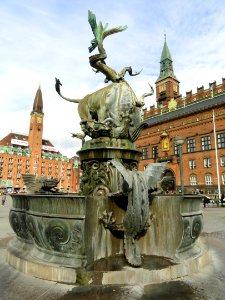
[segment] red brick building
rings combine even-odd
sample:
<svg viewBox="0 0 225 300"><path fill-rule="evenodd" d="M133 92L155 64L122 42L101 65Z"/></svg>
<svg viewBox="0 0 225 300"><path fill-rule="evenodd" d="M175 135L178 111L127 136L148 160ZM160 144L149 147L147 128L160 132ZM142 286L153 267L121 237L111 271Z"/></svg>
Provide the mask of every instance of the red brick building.
<svg viewBox="0 0 225 300"><path fill-rule="evenodd" d="M176 186L177 190L181 188L180 167L178 153L179 147L174 143L174 138L178 136L186 137L186 140L182 147L183 180L185 193L190 193L197 190L201 190L205 193L217 194L218 192L225 193L225 80L223 77L221 85L214 82L209 84L209 88L204 89L204 87L197 88L197 93L187 92L185 97L181 96L179 90L179 82L174 73L173 68L173 63L169 49L165 40L160 62L160 74L156 82L156 105L151 106L149 110L144 109L144 119L146 126L136 143L138 147L142 152L142 159L139 165L141 171L148 163L157 162L168 161L166 175L175 176Z"/></svg>
<svg viewBox="0 0 225 300"><path fill-rule="evenodd" d="M18 189L23 189L24 185L22 178L22 174L34 174L38 176L45 176L48 178L56 178L61 179L58 185L58 187L70 192L77 192L79 174L78 167L78 157L68 158L60 153L49 140L43 139L43 128L44 118L42 93L39 86L34 100L33 107L30 117L29 135L24 135L16 133L10 133L0 141L0 187L5 187L9 189L17 188Z"/></svg>

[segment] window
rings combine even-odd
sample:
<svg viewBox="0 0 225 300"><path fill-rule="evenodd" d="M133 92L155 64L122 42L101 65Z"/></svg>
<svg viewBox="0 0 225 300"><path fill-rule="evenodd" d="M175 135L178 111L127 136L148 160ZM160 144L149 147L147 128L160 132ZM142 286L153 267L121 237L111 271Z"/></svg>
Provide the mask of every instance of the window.
<svg viewBox="0 0 225 300"><path fill-rule="evenodd" d="M179 154L179 148L177 144L174 144L174 154L177 155Z"/></svg>
<svg viewBox="0 0 225 300"><path fill-rule="evenodd" d="M153 146L152 149L152 158L157 158L158 156L158 146Z"/></svg>
<svg viewBox="0 0 225 300"><path fill-rule="evenodd" d="M221 148L225 148L225 133L219 133L221 134L217 134L217 145L219 149Z"/></svg>
<svg viewBox="0 0 225 300"><path fill-rule="evenodd" d="M191 186L196 185L197 185L197 179L196 175L190 175L190 185L193 185Z"/></svg>
<svg viewBox="0 0 225 300"><path fill-rule="evenodd" d="M207 168L211 167L211 158L204 158L204 167Z"/></svg>
<svg viewBox="0 0 225 300"><path fill-rule="evenodd" d="M206 137L202 137L201 140L202 150L205 151L210 150L212 149L211 145L211 141L210 136L204 136Z"/></svg>
<svg viewBox="0 0 225 300"><path fill-rule="evenodd" d="M222 174L222 184L225 185L225 174Z"/></svg>
<svg viewBox="0 0 225 300"><path fill-rule="evenodd" d="M189 139L187 141L187 151L188 153L192 153L196 151L195 139L193 138Z"/></svg>
<svg viewBox="0 0 225 300"><path fill-rule="evenodd" d="M143 148L142 151L142 159L147 159L148 157L148 148Z"/></svg>
<svg viewBox="0 0 225 300"><path fill-rule="evenodd" d="M225 156L220 156L220 163L221 167L224 167L225 165Z"/></svg>
<svg viewBox="0 0 225 300"><path fill-rule="evenodd" d="M208 185L212 185L213 183L213 178L211 174L206 174L205 177L205 184Z"/></svg>
<svg viewBox="0 0 225 300"><path fill-rule="evenodd" d="M196 168L196 160L189 160L189 168L192 169Z"/></svg>

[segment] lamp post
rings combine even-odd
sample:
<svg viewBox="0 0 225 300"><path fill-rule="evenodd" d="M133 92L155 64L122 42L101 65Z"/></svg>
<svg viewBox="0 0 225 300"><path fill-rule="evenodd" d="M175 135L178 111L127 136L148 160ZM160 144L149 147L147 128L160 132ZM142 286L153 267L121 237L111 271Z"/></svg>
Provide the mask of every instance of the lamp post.
<svg viewBox="0 0 225 300"><path fill-rule="evenodd" d="M178 136L174 137L174 142L178 147L179 156L180 172L180 176L181 192L183 196L184 193L184 182L183 171L182 154L182 146L185 142L186 140L186 138L181 136Z"/></svg>

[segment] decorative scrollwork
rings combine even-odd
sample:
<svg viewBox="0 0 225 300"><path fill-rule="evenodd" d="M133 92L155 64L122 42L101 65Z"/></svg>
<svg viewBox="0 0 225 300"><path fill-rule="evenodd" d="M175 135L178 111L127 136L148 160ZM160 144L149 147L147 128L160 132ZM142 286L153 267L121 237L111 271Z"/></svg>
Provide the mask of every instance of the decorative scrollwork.
<svg viewBox="0 0 225 300"><path fill-rule="evenodd" d="M18 212L11 210L9 216L9 221L12 228L17 235L19 237L23 239L29 239L28 237L28 233L26 225L26 214L22 212Z"/></svg>
<svg viewBox="0 0 225 300"><path fill-rule="evenodd" d="M200 218L199 217L195 217L197 218L194 218L192 225L192 233L191 235L192 239L196 240L199 236L201 232L202 228L202 222Z"/></svg>
<svg viewBox="0 0 225 300"><path fill-rule="evenodd" d="M183 249L192 245L196 240L199 236L201 232L202 228L202 215L197 215L195 216L183 217L183 235L181 243L179 247L179 249Z"/></svg>
<svg viewBox="0 0 225 300"><path fill-rule="evenodd" d="M45 234L47 238L47 240L49 244L54 250L59 251L61 250L62 245L67 244L70 238L70 230L68 225L65 221L59 220L52 220L48 222L48 223L45 230Z"/></svg>
<svg viewBox="0 0 225 300"><path fill-rule="evenodd" d="M94 191L95 188L100 185L109 186L110 184L110 179L109 168L107 163L101 162L94 160L92 160L88 162L83 162L82 166L83 172L83 174L81 180L81 189L83 193L83 194L87 195Z"/></svg>
<svg viewBox="0 0 225 300"><path fill-rule="evenodd" d="M44 247L43 238L42 240L41 233L41 229L42 225L40 224L38 224L38 220L33 216L31 215L27 215L26 221L26 225L27 227L28 233L30 237L35 243L37 245L41 247Z"/></svg>

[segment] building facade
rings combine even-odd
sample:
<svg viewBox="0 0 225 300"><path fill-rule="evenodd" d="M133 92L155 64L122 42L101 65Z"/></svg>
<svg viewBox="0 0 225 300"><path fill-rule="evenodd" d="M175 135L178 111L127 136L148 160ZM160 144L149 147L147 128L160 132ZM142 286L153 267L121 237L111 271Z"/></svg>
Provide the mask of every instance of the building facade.
<svg viewBox="0 0 225 300"><path fill-rule="evenodd" d="M173 63L169 49L165 39L161 57L160 66L160 74L156 82L156 105L144 110L144 120L146 127L136 142L138 149L142 151L142 158L139 165L140 170L143 170L148 163L168 161L166 175L170 176L175 178L175 189L180 190L183 182L185 193L192 193L199 190L207 194L220 194L225 192L225 77L220 85L215 82L209 83L209 88L204 89L204 87L197 88L197 93L187 92L184 98L180 95L179 88L180 83L176 77L173 70ZM180 147L175 142L178 137L184 137L185 141L182 147L182 163L183 177L180 173L179 151Z"/></svg>
<svg viewBox="0 0 225 300"><path fill-rule="evenodd" d="M0 141L0 187L10 190L24 190L24 184L22 178L22 174L34 174L38 176L44 176L48 178L55 178L59 179L58 188L69 192L75 192L78 190L79 174L79 162L78 157L68 158L60 153L49 140L43 139L43 127L44 123L43 102L41 89L39 86L33 104L33 108L30 117L29 135L25 135L14 133L10 133Z"/></svg>

